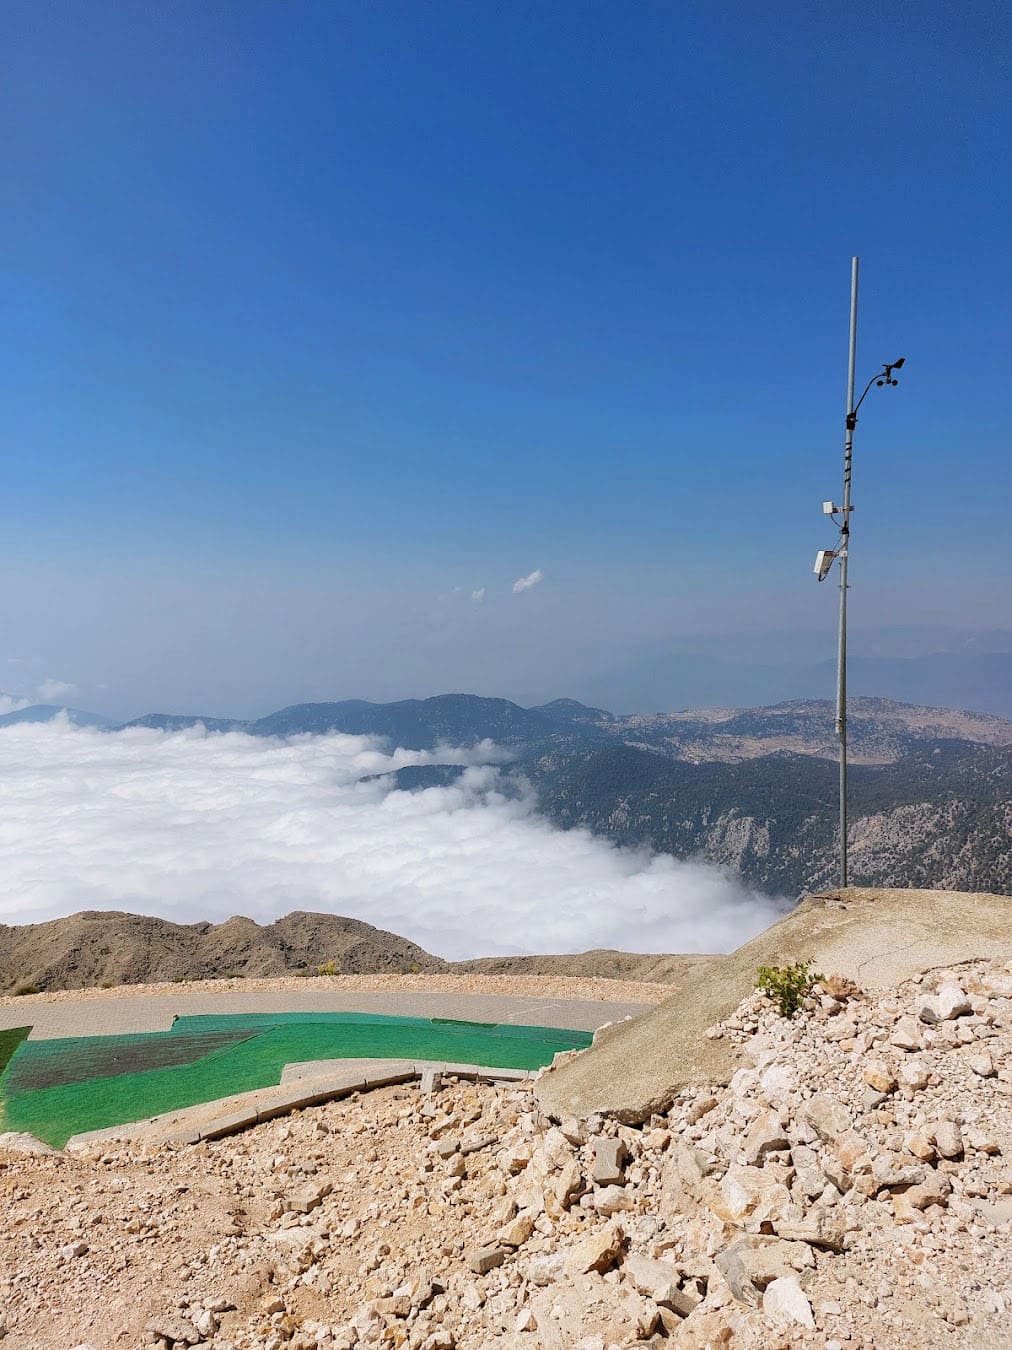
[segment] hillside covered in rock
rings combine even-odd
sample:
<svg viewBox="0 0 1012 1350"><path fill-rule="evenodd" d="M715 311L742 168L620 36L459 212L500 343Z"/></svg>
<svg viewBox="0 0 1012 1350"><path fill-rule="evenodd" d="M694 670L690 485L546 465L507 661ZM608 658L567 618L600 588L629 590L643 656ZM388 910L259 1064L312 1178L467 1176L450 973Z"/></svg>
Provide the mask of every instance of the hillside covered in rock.
<svg viewBox="0 0 1012 1350"><path fill-rule="evenodd" d="M346 975L471 974L485 977L556 976L669 984L681 979L690 968L711 958L703 956L643 954L604 950L541 956L501 956L449 962L431 954L410 941L361 921L325 913L294 912L266 926L238 915L220 924L177 924L157 917L111 912L89 911L33 925L0 925L0 994L243 978L249 980L288 976Z"/></svg>
<svg viewBox="0 0 1012 1350"><path fill-rule="evenodd" d="M354 919L323 913L293 912L265 926L239 915L221 923L176 924L162 918L107 911L86 911L61 919L26 925L0 925L0 992L46 990L165 981L199 980L240 976L247 978L292 974L317 975L320 965L337 974L433 972L447 969L447 964L406 939Z"/></svg>

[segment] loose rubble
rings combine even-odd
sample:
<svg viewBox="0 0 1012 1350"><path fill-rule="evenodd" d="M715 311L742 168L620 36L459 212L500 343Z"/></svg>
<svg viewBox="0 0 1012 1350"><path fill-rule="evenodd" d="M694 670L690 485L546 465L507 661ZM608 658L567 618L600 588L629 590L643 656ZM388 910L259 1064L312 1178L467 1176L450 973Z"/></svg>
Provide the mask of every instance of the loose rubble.
<svg viewBox="0 0 1012 1350"><path fill-rule="evenodd" d="M1012 1343L1012 965L976 964L938 972L875 999L838 979L818 985L795 1020L786 1020L758 993L713 1031L740 1046L745 1062L727 1087L701 1084L637 1129L600 1117L552 1123L538 1113L529 1084L496 1088L435 1077L306 1110L232 1138L193 1146L95 1145L75 1153L35 1155L0 1145L0 1338L4 1350L195 1346L208 1350L345 1350L372 1346L432 1350L607 1350L631 1346L738 1347L748 1350L929 1350L943 1346L999 1349Z"/></svg>

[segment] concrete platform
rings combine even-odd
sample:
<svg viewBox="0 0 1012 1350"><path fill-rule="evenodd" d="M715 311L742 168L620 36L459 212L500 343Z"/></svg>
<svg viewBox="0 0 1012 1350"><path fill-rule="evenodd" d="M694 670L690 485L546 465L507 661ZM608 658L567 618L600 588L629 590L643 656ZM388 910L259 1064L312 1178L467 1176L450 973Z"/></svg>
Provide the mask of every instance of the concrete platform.
<svg viewBox="0 0 1012 1350"><path fill-rule="evenodd" d="M980 959L1012 957L1012 897L983 893L861 888L851 888L805 899L793 912L727 957L716 957L691 969L670 997L640 1019L601 1031L590 1049L540 1078L537 1095L544 1111L556 1118L602 1112L635 1123L668 1106L680 1089L691 1083L726 1083L744 1060L727 1040L707 1040L705 1029L729 1016L745 996L756 988L758 967L811 960L819 973L844 975L868 990L884 990L932 969Z"/></svg>

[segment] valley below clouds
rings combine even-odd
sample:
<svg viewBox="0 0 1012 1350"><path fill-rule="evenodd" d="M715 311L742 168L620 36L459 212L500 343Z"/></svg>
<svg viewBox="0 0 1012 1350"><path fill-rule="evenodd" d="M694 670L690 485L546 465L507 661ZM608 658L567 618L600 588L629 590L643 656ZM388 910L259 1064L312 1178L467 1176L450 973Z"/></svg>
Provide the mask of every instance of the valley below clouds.
<svg viewBox="0 0 1012 1350"><path fill-rule="evenodd" d="M104 733L58 721L0 729L0 922L30 923L91 909L154 914L183 924L244 914L264 923L293 910L327 911L354 917L405 936L443 957L580 951L601 946L644 952L714 952L734 948L780 916L786 907L709 864L618 848L582 829L561 831L539 814L533 791L510 773L508 757L488 742L470 749L393 750L370 738L336 734L273 739L239 733L207 734L200 727L170 734L141 727ZM461 766L452 784L401 791L393 774L399 769L435 764Z"/></svg>

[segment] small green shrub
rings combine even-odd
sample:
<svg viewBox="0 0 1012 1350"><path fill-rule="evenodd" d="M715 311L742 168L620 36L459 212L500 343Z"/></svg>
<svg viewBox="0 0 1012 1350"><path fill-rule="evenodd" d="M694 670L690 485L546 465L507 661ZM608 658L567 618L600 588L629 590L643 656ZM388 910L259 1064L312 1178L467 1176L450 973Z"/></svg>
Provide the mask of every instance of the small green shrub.
<svg viewBox="0 0 1012 1350"><path fill-rule="evenodd" d="M777 1003L781 1016L791 1018L798 1011L805 996L813 986L823 977L811 971L812 961L805 961L782 967L760 967L758 973L758 989Z"/></svg>
<svg viewBox="0 0 1012 1350"><path fill-rule="evenodd" d="M40 988L36 985L31 983L27 983L16 987L13 992L15 996L20 996L33 995L42 992Z"/></svg>
<svg viewBox="0 0 1012 1350"><path fill-rule="evenodd" d="M339 973L334 959L318 966L317 972L319 976L333 976Z"/></svg>
<svg viewBox="0 0 1012 1350"><path fill-rule="evenodd" d="M103 989L107 989L111 988L115 986L115 981L111 980L106 980L101 982L100 987Z"/></svg>

